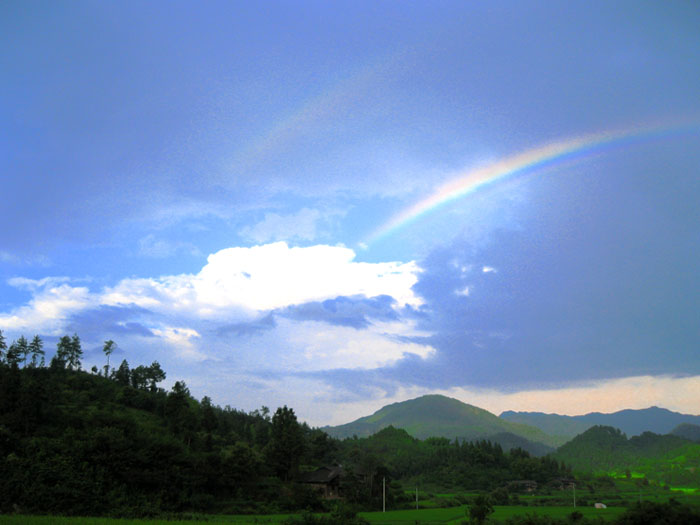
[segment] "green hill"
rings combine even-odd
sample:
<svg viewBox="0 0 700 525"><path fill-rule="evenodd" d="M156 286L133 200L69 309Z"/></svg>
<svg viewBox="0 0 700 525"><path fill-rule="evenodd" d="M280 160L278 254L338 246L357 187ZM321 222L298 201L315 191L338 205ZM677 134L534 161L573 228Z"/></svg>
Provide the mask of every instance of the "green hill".
<svg viewBox="0 0 700 525"><path fill-rule="evenodd" d="M559 448L552 456L556 460L564 462L576 471L584 472L609 473L620 475L628 471L636 476L643 475L648 478L676 486L700 486L700 445L674 435L660 435L649 432L628 439L619 429L603 426L594 426Z"/></svg>
<svg viewBox="0 0 700 525"><path fill-rule="evenodd" d="M697 425L688 423L684 423L679 425L671 431L671 434L687 439L691 441L700 442L700 425Z"/></svg>
<svg viewBox="0 0 700 525"><path fill-rule="evenodd" d="M503 441L502 446L507 449L517 446L536 454L541 455L551 451L564 441L552 437L533 426L508 422L485 410L442 395L427 395L418 398L385 406L373 414L343 425L323 428L331 436L341 438L356 436L367 437L389 426L403 429L412 436L421 439L432 437L444 437L450 439L471 440L488 439L497 442Z"/></svg>
<svg viewBox="0 0 700 525"><path fill-rule="evenodd" d="M342 464L354 472L363 472L369 468L413 486L418 481L451 490L455 489L464 490L490 490L504 486L514 480L531 479L544 484L556 479L570 475L567 469L549 457L533 457L518 447L506 452L499 444L489 440L455 443L444 437L435 437L422 440L411 436L404 430L389 426L368 437L343 440L340 444Z"/></svg>
<svg viewBox="0 0 700 525"><path fill-rule="evenodd" d="M0 362L0 514L14 512L65 515L151 516L174 512L228 512L254 509L260 505L297 509L306 505L280 495L283 482L297 467L291 460L317 465L327 463L333 445L324 434L299 425L293 413L286 406L271 416L257 411L250 414L228 408L213 407L207 397L200 402L191 397L184 383L178 381L170 392L142 382L138 375L149 367L128 368L126 362L109 378L63 367L57 362L46 368L8 366ZM284 432L284 436L275 434L275 420Z"/></svg>

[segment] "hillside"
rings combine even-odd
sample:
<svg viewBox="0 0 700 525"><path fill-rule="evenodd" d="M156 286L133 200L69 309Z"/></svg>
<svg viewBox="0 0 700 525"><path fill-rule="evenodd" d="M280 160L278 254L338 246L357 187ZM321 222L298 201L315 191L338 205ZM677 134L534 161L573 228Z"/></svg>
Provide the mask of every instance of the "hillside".
<svg viewBox="0 0 700 525"><path fill-rule="evenodd" d="M519 446L534 454L542 455L563 442L548 435L535 427L506 421L485 410L445 396L437 395L427 395L418 398L385 406L373 414L343 425L323 428L331 436L341 438L356 436L367 437L389 426L404 429L412 436L421 439L436 437L465 440L490 439L497 442L503 441L502 446L507 449Z"/></svg>
<svg viewBox="0 0 700 525"><path fill-rule="evenodd" d="M170 392L142 382L139 374L152 368L140 366L130 371L125 361L109 378L68 368L55 359L49 368L8 366L0 361L0 514L16 511L62 515L152 516L172 512L229 512L273 505L277 508L304 508L310 501L297 502L294 496L280 496L280 485L297 471L299 464L322 465L332 460L333 446L325 434L299 424L290 408L282 407L272 417L266 412L246 413L228 408L220 409L205 398L200 402L192 398L185 384L177 381Z"/></svg>
<svg viewBox="0 0 700 525"><path fill-rule="evenodd" d="M551 457L572 467L574 471L624 474L627 471L673 485L682 486L700 486L700 445L674 435L661 435L648 432L628 439L620 430L607 426L594 426L559 448Z"/></svg>
<svg viewBox="0 0 700 525"><path fill-rule="evenodd" d="M700 425L697 425L686 423L679 425L671 431L671 434L680 437L687 439L691 441L700 442Z"/></svg>
<svg viewBox="0 0 700 525"><path fill-rule="evenodd" d="M629 436L639 435L645 432L652 432L658 434L667 434L680 424L688 423L700 426L700 416L677 413L663 408L655 407L637 410L629 409L607 414L596 412L578 416L571 416L533 412L521 412L507 411L502 413L499 417L510 422L534 426L546 433L553 436L559 436L569 439L596 425L618 428Z"/></svg>
<svg viewBox="0 0 700 525"><path fill-rule="evenodd" d="M343 440L340 445L343 464L353 464L363 470L369 465L378 465L383 474L406 481L413 485L418 479L422 483L435 484L446 488L473 489L493 489L519 479L532 479L542 484L571 474L567 469L549 457L532 457L526 452L517 448L505 452L501 446L490 441L463 442L456 444L446 438L429 438L423 441L411 436L404 430L388 426L369 437Z"/></svg>

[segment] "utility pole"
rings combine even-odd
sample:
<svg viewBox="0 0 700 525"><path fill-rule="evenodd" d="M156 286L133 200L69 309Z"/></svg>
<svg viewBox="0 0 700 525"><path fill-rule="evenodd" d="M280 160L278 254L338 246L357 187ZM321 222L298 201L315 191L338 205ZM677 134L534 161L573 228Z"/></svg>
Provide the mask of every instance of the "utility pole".
<svg viewBox="0 0 700 525"><path fill-rule="evenodd" d="M386 494L385 487L385 477L383 477L383 512L385 512L385 498Z"/></svg>
<svg viewBox="0 0 700 525"><path fill-rule="evenodd" d="M573 505L575 509L576 507L576 497L575 486L575 482L573 485Z"/></svg>
<svg viewBox="0 0 700 525"><path fill-rule="evenodd" d="M416 500L415 498L416 504L416 510L418 510L418 489L416 484Z"/></svg>

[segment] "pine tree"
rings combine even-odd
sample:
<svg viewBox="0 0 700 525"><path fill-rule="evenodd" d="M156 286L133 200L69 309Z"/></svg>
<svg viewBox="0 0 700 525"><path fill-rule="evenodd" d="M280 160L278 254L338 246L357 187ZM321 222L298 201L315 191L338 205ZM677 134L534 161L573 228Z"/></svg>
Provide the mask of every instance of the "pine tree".
<svg viewBox="0 0 700 525"><path fill-rule="evenodd" d="M44 357L45 353L43 349L43 342L39 336L35 335L32 341L29 345L29 351L31 354L31 358L30 367L35 368L38 366L43 366ZM41 357L41 361L38 360L39 356Z"/></svg>
<svg viewBox="0 0 700 525"><path fill-rule="evenodd" d="M113 377L116 382L125 385L129 385L131 377L131 372L128 363L126 359L124 359L117 370L113 373Z"/></svg>
<svg viewBox="0 0 700 525"><path fill-rule="evenodd" d="M71 340L69 336L65 335L60 338L57 344L57 350L55 355L51 362L51 367L61 368L65 368L69 360L72 351L71 344Z"/></svg>
<svg viewBox="0 0 700 525"><path fill-rule="evenodd" d="M0 365L4 362L7 350L7 346L1 329L0 332Z"/></svg>
<svg viewBox="0 0 700 525"><path fill-rule="evenodd" d="M116 343L112 340L108 340L104 342L103 351L107 358L107 363L104 368L105 373L105 377L109 377L109 369L110 357L116 348Z"/></svg>
<svg viewBox="0 0 700 525"><path fill-rule="evenodd" d="M79 370L81 366L81 360L83 353L79 336L75 333L71 339L70 348L70 355L68 361L68 367L74 370Z"/></svg>
<svg viewBox="0 0 700 525"><path fill-rule="evenodd" d="M20 362L24 363L26 361L26 357L29 350L28 343L24 336L20 336L17 341L13 341L9 348L7 352L7 363L11 366L19 366Z"/></svg>

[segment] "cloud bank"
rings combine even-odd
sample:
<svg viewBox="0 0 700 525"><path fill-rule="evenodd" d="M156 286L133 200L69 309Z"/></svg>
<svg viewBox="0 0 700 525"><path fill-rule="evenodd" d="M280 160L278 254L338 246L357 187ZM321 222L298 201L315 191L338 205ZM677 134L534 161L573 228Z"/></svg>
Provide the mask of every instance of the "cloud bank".
<svg viewBox="0 0 700 525"><path fill-rule="evenodd" d="M408 355L427 358L435 353L431 346L410 340L413 336L429 334L415 330L415 320L402 317L402 310L412 311L421 301L412 291L421 270L415 263L364 263L355 261L355 253L346 247L321 245L302 248L280 242L247 248L235 247L222 250L209 256L206 264L198 273L163 276L156 278L128 278L98 290L75 285L65 278L38 279L14 278L8 284L31 292L32 298L27 304L0 316L0 328L11 334L25 332L58 336L68 330L76 332L95 345L102 338L113 337L137 341L141 348L171 348L171 356L188 361L224 361L259 374L326 370L339 368L367 369L390 365Z"/></svg>

